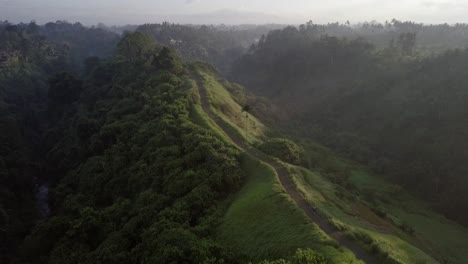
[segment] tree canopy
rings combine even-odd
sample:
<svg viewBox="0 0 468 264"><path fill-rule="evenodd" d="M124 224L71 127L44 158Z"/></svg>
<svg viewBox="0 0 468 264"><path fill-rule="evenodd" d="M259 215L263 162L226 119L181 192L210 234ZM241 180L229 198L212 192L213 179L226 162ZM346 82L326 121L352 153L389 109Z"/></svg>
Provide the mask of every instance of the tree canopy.
<svg viewBox="0 0 468 264"><path fill-rule="evenodd" d="M271 32L263 38L234 66L232 76L258 94L268 96L277 107L281 108L287 117L277 122L294 134L315 139L356 160L367 163L380 172L385 174L396 183L415 191L433 203L436 208L464 224L468 224L466 189L468 182L466 161L468 145L466 100L467 96L465 73L467 65L468 50L453 50L427 57L415 49L416 33L401 33L397 39L388 43L386 48L378 49L367 40L360 38L340 38L312 33L318 30L316 26L309 24L298 29L291 27ZM392 27L403 26L394 21Z"/></svg>

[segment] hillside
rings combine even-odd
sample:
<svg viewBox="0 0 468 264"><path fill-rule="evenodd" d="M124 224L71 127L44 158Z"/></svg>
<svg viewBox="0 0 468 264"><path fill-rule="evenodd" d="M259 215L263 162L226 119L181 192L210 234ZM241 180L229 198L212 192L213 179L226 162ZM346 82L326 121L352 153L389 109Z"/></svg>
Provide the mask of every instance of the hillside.
<svg viewBox="0 0 468 264"><path fill-rule="evenodd" d="M157 42L172 48L176 49L185 60L194 62L199 61L207 62L215 67L221 72L225 74L229 72L234 62L244 54L252 44L259 40L262 35L266 34L273 29L284 27L280 25L243 25L238 26L218 25L204 25L200 26L194 25L182 25L165 22L161 24L147 24L139 26L136 30L149 35L153 37Z"/></svg>
<svg viewBox="0 0 468 264"><path fill-rule="evenodd" d="M257 95L267 96L280 114L273 121L291 134L319 142L352 159L368 165L394 183L425 199L440 212L464 225L468 224L466 188L468 183L466 175L467 141L467 94L465 74L467 63L468 50L452 50L438 55L424 56L414 49L414 38L403 33L398 40L380 51L363 38L349 39L326 36L311 38L309 32L291 27L281 30L273 31L239 61L231 76Z"/></svg>
<svg viewBox="0 0 468 264"><path fill-rule="evenodd" d="M320 260L355 260L351 252L338 246L310 221L301 212L281 189L275 174L269 167L242 153L207 116L197 105L197 91L194 86L193 71L173 51L154 42L146 35L136 33L125 35L117 46L116 54L112 58L97 61L83 78L62 72L51 79L48 95L48 124L44 137L45 159L42 165L48 174L50 214L38 222L19 248L19 253L11 259L12 263L94 263L98 262L115 263L150 262L241 263L279 257L299 259L306 258ZM261 253L239 251L234 240L238 234L231 232L223 219L240 220L237 216L229 216L228 209L238 196L237 191L246 192L249 188L265 198L260 207L271 206L272 213L263 216L271 222L265 226L254 219L248 223L261 235L251 243L258 245L268 241ZM276 229L274 220L280 220L286 226L290 226L286 230ZM289 242L289 246L276 242L281 238ZM262 232L277 233L275 238ZM279 195L271 201L271 195Z"/></svg>
<svg viewBox="0 0 468 264"><path fill-rule="evenodd" d="M316 143L308 134L301 133L305 126L295 131L290 128L297 119L281 124L271 122L291 115L277 115L280 108L267 99L255 96L243 86L227 81L210 65L185 60L173 49L154 41L153 37L137 31L123 34L112 53L108 51L113 44L113 34L101 34L104 43L99 52L109 57L86 59L84 67L73 63L74 59L94 50L86 48L70 53L60 44L62 40L42 38L39 33L23 25L18 28L5 25L2 50L8 51L8 63L1 75L2 92L1 125L8 132L1 137L0 175L2 182L0 215L3 244L0 261L7 263L267 263L298 264L368 263L463 263L468 257L464 249L468 242L468 229L434 211L431 204L367 166ZM345 59L374 63L367 44L359 40L348 42L325 38L314 47L321 50L334 43ZM343 80L369 67L357 68L350 63L338 66L352 71ZM332 65L315 73L325 78L340 58L334 56ZM281 94L286 93L280 75L271 81ZM63 32L57 35L77 45L82 42ZM88 31L78 25L62 25L65 30ZM34 49L22 49L18 43L31 43L25 47L39 45L42 53ZM101 31L92 29L84 37L92 39ZM256 54L248 54L254 62ZM328 62L326 55L320 63Z"/></svg>
<svg viewBox="0 0 468 264"><path fill-rule="evenodd" d="M7 23L0 22L0 164L0 262L7 262L11 255L16 255L18 246L29 232L39 215L35 207L35 197L34 192L37 184L41 177L40 154L36 147L41 144L42 134L47 117L47 108L46 104L48 88L48 78L61 70L70 70L74 67L69 61L69 57L64 47L41 36L34 23L27 25L11 25Z"/></svg>
<svg viewBox="0 0 468 264"><path fill-rule="evenodd" d="M468 232L465 228L431 211L428 205L386 181L381 177L370 172L364 167L338 157L329 150L312 143L301 142L304 156L300 166L281 162L277 166L273 160L271 166L278 172L282 171L278 166L287 168L285 173L308 203L317 209L320 215L350 238L359 241L364 248L380 259L375 263L462 263L465 258L463 247L467 242ZM250 139L245 138L244 128L245 122L237 118L243 116L242 109L234 100L241 98L238 92L236 97L227 92L233 90L233 86L205 70L201 74L203 81L198 85L206 88L211 105L214 117L235 141L238 146L244 147L251 157L261 157L266 154L256 154L255 146L262 146L262 142L269 142L271 134L276 134L252 116L250 127L260 127L247 134ZM226 227L231 232L242 233L233 223L242 219L242 227L250 225L244 220L251 217L260 218L255 213L256 202L249 200L250 195L255 195L254 185L247 184L241 191L242 195L231 205L222 228ZM245 252L251 247L240 239L238 246ZM234 234L225 235L225 230L221 229L221 234L233 241ZM253 228L247 230L248 234L260 228L258 224ZM300 200L291 200L303 210ZM317 223L322 220L313 217L309 221ZM270 230L283 230L284 227L276 226ZM332 258L334 264L345 261ZM250 147L246 145L240 139L250 142ZM396 193L401 199L391 199ZM287 184L281 180L283 188L287 188ZM336 233L331 239L336 239ZM285 191L290 195L291 191Z"/></svg>

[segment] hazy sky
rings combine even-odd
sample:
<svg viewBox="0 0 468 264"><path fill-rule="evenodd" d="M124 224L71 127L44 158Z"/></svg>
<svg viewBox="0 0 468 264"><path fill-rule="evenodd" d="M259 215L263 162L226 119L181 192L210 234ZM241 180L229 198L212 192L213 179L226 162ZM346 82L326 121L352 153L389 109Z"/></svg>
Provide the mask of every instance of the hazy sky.
<svg viewBox="0 0 468 264"><path fill-rule="evenodd" d="M443 23L468 22L468 0L0 0L0 20L8 20L14 22L35 20L41 23L56 20L80 21L86 24L94 24L98 22L103 22L107 24L118 24L156 22L166 21L184 23L223 23L227 24L248 23L301 23L311 20L320 23L349 20L353 23L375 20L382 22L394 18L402 20L413 20L426 23Z"/></svg>

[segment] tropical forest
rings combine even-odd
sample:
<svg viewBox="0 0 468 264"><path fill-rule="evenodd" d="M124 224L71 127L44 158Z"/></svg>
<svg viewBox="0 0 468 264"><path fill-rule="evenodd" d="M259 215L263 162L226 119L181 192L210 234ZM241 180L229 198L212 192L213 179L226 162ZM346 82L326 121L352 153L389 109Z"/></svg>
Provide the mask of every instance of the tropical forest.
<svg viewBox="0 0 468 264"><path fill-rule="evenodd" d="M290 5L273 1L162 1L78 1L74 3L23 0L0 2L0 264L179 264L468 264L468 24L456 15L466 7L461 1L433 1L410 5L404 1L389 3L379 0L331 4L293 0ZM389 9L376 11L376 5Z"/></svg>

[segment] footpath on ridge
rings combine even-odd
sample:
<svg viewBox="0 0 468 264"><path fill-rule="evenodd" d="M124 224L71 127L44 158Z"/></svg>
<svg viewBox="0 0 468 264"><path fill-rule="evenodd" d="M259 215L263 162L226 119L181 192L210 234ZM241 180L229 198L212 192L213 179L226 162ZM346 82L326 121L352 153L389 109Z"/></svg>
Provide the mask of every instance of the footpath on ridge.
<svg viewBox="0 0 468 264"><path fill-rule="evenodd" d="M347 248L353 252L356 257L367 264L377 264L382 263L377 258L366 251L359 245L357 241L351 239L344 236L343 233L332 225L325 219L317 213L313 206L306 202L300 193L296 189L291 179L289 178L287 170L280 164L271 158L246 144L237 134L233 132L231 128L212 111L207 96L207 92L200 75L195 72L193 76L196 82L200 96L201 105L203 110L223 131L233 142L239 148L256 159L268 164L275 169L281 184L285 190L295 202L299 208L301 208L311 220L317 224L325 233L337 241L342 246Z"/></svg>

